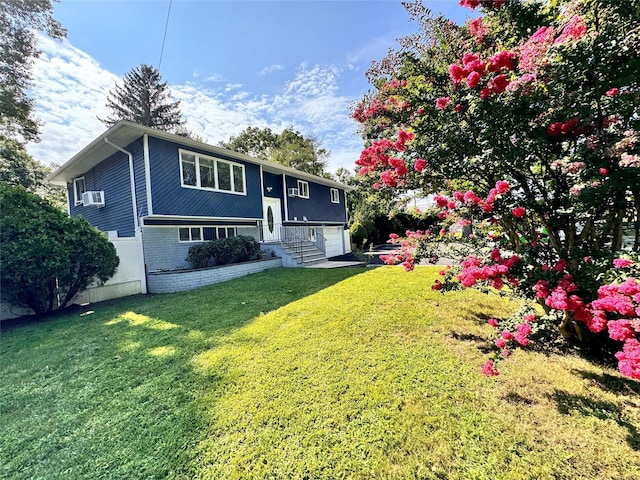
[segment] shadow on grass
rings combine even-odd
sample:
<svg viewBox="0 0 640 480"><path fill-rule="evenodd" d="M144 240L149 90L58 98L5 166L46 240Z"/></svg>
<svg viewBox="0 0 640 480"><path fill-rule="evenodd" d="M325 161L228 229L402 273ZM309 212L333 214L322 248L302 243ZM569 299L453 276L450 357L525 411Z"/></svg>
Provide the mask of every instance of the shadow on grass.
<svg viewBox="0 0 640 480"><path fill-rule="evenodd" d="M596 400L587 396L574 394L564 391L557 390L552 394L548 397L555 401L559 412L565 416L574 412L584 416L591 416L603 420L613 420L619 425L627 429L628 433L627 438L627 442L632 449L636 450L640 450L640 433L636 427L625 419L617 404L612 402Z"/></svg>
<svg viewBox="0 0 640 480"><path fill-rule="evenodd" d="M305 269L276 269L183 293L139 296L103 302L61 313L37 322L15 322L12 331L3 336L3 358L13 366L4 372L8 391L3 398L4 411L11 412L11 421L0 435L0 445L7 445L6 458L12 459L3 471L4 478L18 478L28 467L37 478L53 478L60 471L74 471L78 478L189 478L189 466L195 447L207 430L207 422L198 399L204 395L214 400L232 379L224 369L206 377L194 371L193 358L223 343L228 335L269 312L318 292L366 270L353 268L327 270ZM32 416L32 409L40 412L38 417Z"/></svg>
<svg viewBox="0 0 640 480"><path fill-rule="evenodd" d="M536 401L523 396L515 392L510 392L505 395L502 398L509 403L517 405L524 405L529 406L537 403Z"/></svg>
<svg viewBox="0 0 640 480"><path fill-rule="evenodd" d="M615 394L630 395L640 395L640 382L605 373L599 374L582 370L573 370L573 372L586 379L590 380L596 384L604 391L607 391Z"/></svg>
<svg viewBox="0 0 640 480"><path fill-rule="evenodd" d="M461 341L477 343L478 350L485 354L495 351L492 342L487 338L479 335L468 333L461 333L453 331L448 335L452 338L456 340Z"/></svg>

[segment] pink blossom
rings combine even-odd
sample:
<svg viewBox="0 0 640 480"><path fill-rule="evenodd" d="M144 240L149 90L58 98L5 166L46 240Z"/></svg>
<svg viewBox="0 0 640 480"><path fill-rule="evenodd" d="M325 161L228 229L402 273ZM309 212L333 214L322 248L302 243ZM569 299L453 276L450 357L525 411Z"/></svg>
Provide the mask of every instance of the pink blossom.
<svg viewBox="0 0 640 480"><path fill-rule="evenodd" d="M467 74L467 73L460 65L456 64L451 64L449 67L449 74L453 81L456 85L460 83L462 79L466 78Z"/></svg>
<svg viewBox="0 0 640 480"><path fill-rule="evenodd" d="M610 88L612 89L607 90L605 94L609 97L613 97L619 95L620 91L619 92L619 88Z"/></svg>
<svg viewBox="0 0 640 480"><path fill-rule="evenodd" d="M498 320L494 318L490 318L487 323L491 326L495 328L498 326Z"/></svg>
<svg viewBox="0 0 640 480"><path fill-rule="evenodd" d="M546 56L547 52L553 43L555 36L555 30L551 27L543 26L534 33L525 43L520 50L519 69L524 72L528 72L534 74L547 63Z"/></svg>
<svg viewBox="0 0 640 480"><path fill-rule="evenodd" d="M447 107L451 100L450 97L441 97L436 100L436 108L440 110L444 110Z"/></svg>
<svg viewBox="0 0 640 480"><path fill-rule="evenodd" d="M547 134L550 136L557 136L561 134L562 132L562 127L563 123L561 122L554 122L554 123L550 125L547 129Z"/></svg>
<svg viewBox="0 0 640 480"><path fill-rule="evenodd" d="M494 93L499 94L504 92L509 82L505 74L501 74L493 78L489 83L489 87Z"/></svg>
<svg viewBox="0 0 640 480"><path fill-rule="evenodd" d="M496 339L494 343L495 343L496 347L500 349L504 348L507 344L507 340L501 337L497 339Z"/></svg>
<svg viewBox="0 0 640 480"><path fill-rule="evenodd" d="M491 90L488 88L482 88L480 92L480 98L484 100L488 98L491 94Z"/></svg>
<svg viewBox="0 0 640 480"><path fill-rule="evenodd" d="M515 342L522 346L526 346L528 345L530 341L529 340L526 336L521 334L517 334L514 338Z"/></svg>
<svg viewBox="0 0 640 480"><path fill-rule="evenodd" d="M513 61L515 57L514 53L506 51L500 51L489 60L487 69L492 72L498 72L503 68L507 70L513 70Z"/></svg>
<svg viewBox="0 0 640 480"><path fill-rule="evenodd" d="M459 5L463 7L474 9L478 7L480 4L480 0L459 0Z"/></svg>
<svg viewBox="0 0 640 480"><path fill-rule="evenodd" d="M499 371L495 368L494 363L492 360L487 360L484 365L482 369L482 374L486 376L495 376L499 375Z"/></svg>
<svg viewBox="0 0 640 480"><path fill-rule="evenodd" d="M623 351L616 353L615 356L619 361L618 366L619 370L622 374L631 378L640 379L640 342L635 338L631 338L624 341Z"/></svg>
<svg viewBox="0 0 640 480"><path fill-rule="evenodd" d="M627 259L619 258L617 258L613 260L613 265L617 268L625 268L630 266L634 264L631 260Z"/></svg>
<svg viewBox="0 0 640 480"><path fill-rule="evenodd" d="M583 18L578 15L574 15L564 29L559 37L555 40L554 44L558 44L563 43L567 41L574 40L579 40L586 32L586 26Z"/></svg>
<svg viewBox="0 0 640 480"><path fill-rule="evenodd" d="M631 338L635 338L636 329L632 325L630 320L626 319L609 321L607 326L609 335L612 339L620 341L624 341Z"/></svg>
<svg viewBox="0 0 640 480"><path fill-rule="evenodd" d="M414 169L418 172L422 172L426 166L426 162L424 159L420 158L419 158L415 161L414 165Z"/></svg>
<svg viewBox="0 0 640 480"><path fill-rule="evenodd" d="M393 187L397 186L397 180L395 176L395 171L391 170L386 170L382 172L381 171L380 177L383 183L388 186Z"/></svg>
<svg viewBox="0 0 640 480"><path fill-rule="evenodd" d="M488 28L483 25L482 20L482 16L477 18L469 22L469 29L471 33L476 39L477 43L481 43L484 36L489 32Z"/></svg>
<svg viewBox="0 0 640 480"><path fill-rule="evenodd" d="M443 207L447 206L448 200L448 198L444 196L440 195L435 195L434 198L434 200L439 208L443 208Z"/></svg>
<svg viewBox="0 0 640 480"><path fill-rule="evenodd" d="M475 88L479 83L481 79L481 75L478 72L474 71L467 76L466 81L469 88Z"/></svg>
<svg viewBox="0 0 640 480"><path fill-rule="evenodd" d="M509 331L508 330L504 330L501 334L501 337L506 340L510 340L513 338L513 334Z"/></svg>
<svg viewBox="0 0 640 480"><path fill-rule="evenodd" d="M444 286L440 280L435 280L434 284L431 286L432 290L436 290L437 291L442 290L443 286Z"/></svg>
<svg viewBox="0 0 640 480"><path fill-rule="evenodd" d="M466 53L463 57L463 64L466 68L470 63L477 61L479 59L477 55L470 53Z"/></svg>
<svg viewBox="0 0 640 480"><path fill-rule="evenodd" d="M516 218L521 218L525 216L526 214L526 209L523 207L517 207L512 210L512 215Z"/></svg>
<svg viewBox="0 0 640 480"><path fill-rule="evenodd" d="M454 110L456 113L460 113L463 109L462 105L460 104L456 104L455 108L454 106Z"/></svg>
<svg viewBox="0 0 640 480"><path fill-rule="evenodd" d="M510 189L510 185L507 181L501 180L497 182L496 183L495 187L498 194L502 194L507 193Z"/></svg>

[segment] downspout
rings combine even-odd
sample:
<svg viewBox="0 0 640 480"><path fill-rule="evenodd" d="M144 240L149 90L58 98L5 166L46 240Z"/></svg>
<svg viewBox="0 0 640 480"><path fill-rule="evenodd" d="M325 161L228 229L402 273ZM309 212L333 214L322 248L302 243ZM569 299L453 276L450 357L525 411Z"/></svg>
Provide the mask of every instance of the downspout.
<svg viewBox="0 0 640 480"><path fill-rule="evenodd" d="M135 192L135 183L134 174L133 157L131 153L123 149L117 145L113 143L107 138L105 136L105 142L119 151L127 155L129 160L129 167L130 181L132 201L133 214L134 224L134 230L137 234L139 226L138 223L138 219L137 204Z"/></svg>
<svg viewBox="0 0 640 480"><path fill-rule="evenodd" d="M134 172L133 155L128 151L111 142L106 136L104 141L109 145L128 156L131 194L134 224L134 234L136 239L139 243L140 249L140 254L138 255L140 263L139 268L141 281L142 293L147 294L147 288L146 269L143 252L141 230L139 224L137 207Z"/></svg>

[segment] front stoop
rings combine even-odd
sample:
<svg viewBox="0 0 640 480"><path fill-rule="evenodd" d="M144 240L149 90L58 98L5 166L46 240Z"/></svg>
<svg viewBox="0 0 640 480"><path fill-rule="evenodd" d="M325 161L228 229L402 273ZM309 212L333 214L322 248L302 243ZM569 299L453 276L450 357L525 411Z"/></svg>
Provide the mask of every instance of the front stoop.
<svg viewBox="0 0 640 480"><path fill-rule="evenodd" d="M283 266L288 267L304 267L327 261L326 255L311 242L304 242L301 251L283 242L276 242L263 245L263 250L269 251L270 250L283 259Z"/></svg>

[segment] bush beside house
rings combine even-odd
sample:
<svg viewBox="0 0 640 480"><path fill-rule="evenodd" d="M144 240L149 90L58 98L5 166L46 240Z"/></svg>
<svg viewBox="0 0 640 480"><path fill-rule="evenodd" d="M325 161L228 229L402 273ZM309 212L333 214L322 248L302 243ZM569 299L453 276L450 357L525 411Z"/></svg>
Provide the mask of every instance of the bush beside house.
<svg viewBox="0 0 640 480"><path fill-rule="evenodd" d="M256 259L260 251L260 244L253 237L245 236L232 237L214 240L191 247L186 260L190 262L193 268L203 268L213 265L225 265L235 263L244 262Z"/></svg>
<svg viewBox="0 0 640 480"><path fill-rule="evenodd" d="M104 282L113 276L119 263L115 248L102 233L82 218L71 218L45 200L27 191L22 187L13 187L0 182L0 239L2 246L0 250L0 280L2 284L2 299L16 306L30 307L37 315L47 314L70 303L76 295L84 290L95 280Z"/></svg>

